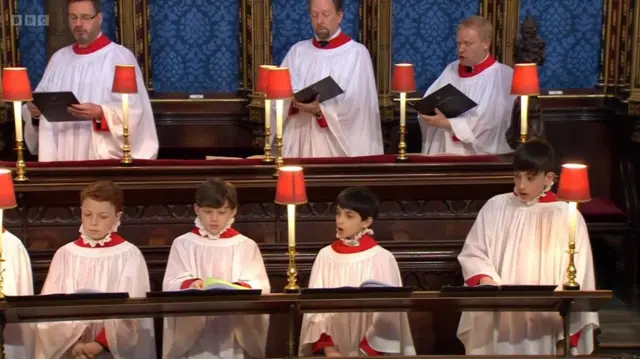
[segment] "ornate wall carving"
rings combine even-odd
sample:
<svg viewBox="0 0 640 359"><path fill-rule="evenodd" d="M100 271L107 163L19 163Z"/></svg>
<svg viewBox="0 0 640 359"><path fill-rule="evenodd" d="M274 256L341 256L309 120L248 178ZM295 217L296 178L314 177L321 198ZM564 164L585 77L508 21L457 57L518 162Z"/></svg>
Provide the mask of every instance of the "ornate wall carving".
<svg viewBox="0 0 640 359"><path fill-rule="evenodd" d="M520 14L520 0L483 0L481 3L481 15L491 21L494 29L494 40L491 47L491 52L498 61L511 66L515 63L515 45L517 38L518 26Z"/></svg>

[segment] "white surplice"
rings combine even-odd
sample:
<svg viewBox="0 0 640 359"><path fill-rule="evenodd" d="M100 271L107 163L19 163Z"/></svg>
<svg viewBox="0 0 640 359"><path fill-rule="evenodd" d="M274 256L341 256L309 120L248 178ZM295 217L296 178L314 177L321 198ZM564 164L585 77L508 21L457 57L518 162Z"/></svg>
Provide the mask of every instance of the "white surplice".
<svg viewBox="0 0 640 359"><path fill-rule="evenodd" d="M303 89L330 75L342 89L344 93L332 99L322 102L320 106L328 127L322 128L313 114L302 112L288 116L291 101L284 101L283 112L284 117L283 132L283 157L350 157L383 154L383 144L376 84L371 59L371 55L365 46L352 39L336 48L319 48L314 45L312 40L305 40L294 44L283 60L281 67L288 67L291 75L292 86L294 93ZM276 101L272 101L271 132L271 141L273 144L276 134ZM339 31L333 37L331 41L347 36Z"/></svg>
<svg viewBox="0 0 640 359"><path fill-rule="evenodd" d="M1 234L2 238L2 261L3 289L4 296L29 296L34 295L31 262L27 251L20 239L8 231L5 231ZM8 359L16 359L33 358L35 330L34 324L26 323L24 324L7 324L4 330L4 348Z"/></svg>
<svg viewBox="0 0 640 359"><path fill-rule="evenodd" d="M371 348L381 353L399 355L416 355L406 311L405 312L353 312L351 313L322 313L304 314L302 323L299 353L302 357L312 355L313 345L321 339L322 334L329 335L340 353L347 356L361 356L360 349L361 341L365 338ZM402 286L402 280L397 263L392 253L376 244L370 248L356 253L337 253L332 245L324 247L318 254L314 262L308 288L335 288L349 286L358 287L367 280L373 280L397 287Z"/></svg>
<svg viewBox="0 0 640 359"><path fill-rule="evenodd" d="M128 292L131 298L144 298L150 289L149 276L146 263L140 250L133 244L126 241L110 247L97 247L116 238L113 232L108 239L90 243L92 247L83 247L73 242L67 244L56 251L50 266L41 294L74 293L84 290L112 293L117 292ZM92 342L104 329L110 352L101 353L98 359L156 359L153 319L118 319L37 323L38 336L36 346L36 359L72 359L71 348L78 342Z"/></svg>
<svg viewBox="0 0 640 359"><path fill-rule="evenodd" d="M245 283L253 289L261 289L263 294L270 293L270 285L260 250L254 241L230 228L218 239L211 239L195 233L189 232L175 239L172 245L163 284L163 291L179 291L184 281L188 280L214 278L234 283ZM253 358L264 358L269 324L269 314L256 315L229 315L190 317L167 317L164 321L163 359L198 359L231 358L240 359L248 357Z"/></svg>
<svg viewBox="0 0 640 359"><path fill-rule="evenodd" d="M25 141L30 152L37 155L40 162L59 161L73 161L122 158L123 136L123 121L122 94L112 93L112 87L116 64L136 65L138 94L128 94L129 112L129 140L133 159L153 159L157 157L159 143L150 101L137 61L132 52L124 46L111 42L91 53L79 54L74 51L74 45L67 46L59 50L52 56L38 85L34 92L47 92L72 91L80 103L93 103L101 106L108 126L108 131L98 131L94 130L92 121L58 122L49 122L43 114L40 118L40 124L36 129L32 124L32 118L25 104L23 107L24 131ZM97 41L108 42L102 35Z"/></svg>
<svg viewBox="0 0 640 359"><path fill-rule="evenodd" d="M506 132L510 124L511 114L515 98L510 92L513 73L513 69L497 61L479 73L469 77L461 77L458 72L459 59L448 65L442 73L426 92L424 97L451 83L454 86L477 104L477 106L458 117L450 119L452 130L448 130L430 126L418 116L418 121L421 127L423 144L421 153L430 155L443 154L468 155L503 154L513 152L506 142Z"/></svg>
<svg viewBox="0 0 640 359"><path fill-rule="evenodd" d="M567 278L569 232L568 203L558 201L546 203L524 204L514 193L507 193L491 198L480 211L458 258L461 265L465 281L478 275L487 275L500 284L557 285L560 291ZM556 355L556 342L564 338L562 322L559 313L511 312L463 312L458 329L458 337L465 346L467 355ZM578 211L575 265L577 269L577 281L583 290L595 290L595 278L589 237L584 219ZM593 336L594 330L599 326L598 315L594 312L577 313L573 312L570 321L570 335L582 332L577 348L580 355L590 355L594 349Z"/></svg>

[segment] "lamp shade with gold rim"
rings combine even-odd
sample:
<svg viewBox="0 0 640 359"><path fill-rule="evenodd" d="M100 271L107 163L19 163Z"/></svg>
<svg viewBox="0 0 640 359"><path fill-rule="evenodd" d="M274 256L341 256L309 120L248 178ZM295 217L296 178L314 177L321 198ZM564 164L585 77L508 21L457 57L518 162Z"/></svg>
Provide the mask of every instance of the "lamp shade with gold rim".
<svg viewBox="0 0 640 359"><path fill-rule="evenodd" d="M562 167L560 177L557 196L559 200L573 202L587 202L591 200L590 187L588 172L588 167L583 164L564 164Z"/></svg>
<svg viewBox="0 0 640 359"><path fill-rule="evenodd" d="M138 93L137 80L136 69L134 65L126 65L116 64L115 69L112 90L113 93L130 94L134 94Z"/></svg>
<svg viewBox="0 0 640 359"><path fill-rule="evenodd" d="M272 100L282 100L289 99L293 97L293 92L291 83L291 79L289 69L285 67L277 67L269 70L266 93L266 98Z"/></svg>
<svg viewBox="0 0 640 359"><path fill-rule="evenodd" d="M2 91L3 101L6 102L18 101L25 102L33 100L31 86L28 74L27 69L23 67L10 67L8 68L4 68L2 72Z"/></svg>
<svg viewBox="0 0 640 359"><path fill-rule="evenodd" d="M392 91L399 93L411 93L416 91L416 85L414 65L407 63L401 63L399 64L395 64L394 68L392 84Z"/></svg>
<svg viewBox="0 0 640 359"><path fill-rule="evenodd" d="M274 69L272 68L277 68L277 66L271 65L261 65L258 69L258 79L255 92L260 93L266 93L267 89L268 81L269 70Z"/></svg>
<svg viewBox="0 0 640 359"><path fill-rule="evenodd" d="M0 209L10 209L16 207L16 200L13 182L12 174L10 170L4 169L0 169Z"/></svg>
<svg viewBox="0 0 640 359"><path fill-rule="evenodd" d="M303 169L297 166L284 166L279 169L276 190L276 195L275 202L279 204L290 205L297 205L307 203L308 199L307 198L304 178Z"/></svg>
<svg viewBox="0 0 640 359"><path fill-rule="evenodd" d="M536 96L540 94L540 88L537 67L536 63L526 63L522 64L515 64L512 82L511 94L521 96Z"/></svg>

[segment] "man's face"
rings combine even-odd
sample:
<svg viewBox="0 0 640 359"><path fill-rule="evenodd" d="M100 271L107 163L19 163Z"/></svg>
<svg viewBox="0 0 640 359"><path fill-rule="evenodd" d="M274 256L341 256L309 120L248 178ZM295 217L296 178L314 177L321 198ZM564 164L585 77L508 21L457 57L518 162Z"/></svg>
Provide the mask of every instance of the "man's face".
<svg viewBox="0 0 640 359"><path fill-rule="evenodd" d="M484 60L488 53L490 44L489 40L481 38L479 32L474 27L464 27L457 31L457 40L458 54L461 64L465 66L474 66L479 64Z"/></svg>
<svg viewBox="0 0 640 359"><path fill-rule="evenodd" d="M333 34L337 31L343 18L344 14L342 11L337 12L332 0L313 0L311 6L310 12L312 24L315 33L318 39L326 41L330 39Z"/></svg>
<svg viewBox="0 0 640 359"><path fill-rule="evenodd" d="M70 3L68 9L68 15L69 27L76 41L83 46L95 40L101 31L102 21L102 13L97 13L91 1L82 1L78 2Z"/></svg>

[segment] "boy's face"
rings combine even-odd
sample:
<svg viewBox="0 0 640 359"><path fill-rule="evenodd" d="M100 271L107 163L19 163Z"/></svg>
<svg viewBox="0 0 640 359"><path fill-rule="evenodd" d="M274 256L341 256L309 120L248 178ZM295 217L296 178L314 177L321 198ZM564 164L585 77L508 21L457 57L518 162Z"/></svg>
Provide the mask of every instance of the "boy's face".
<svg viewBox="0 0 640 359"><path fill-rule="evenodd" d="M214 235L218 235L227 225L231 219L235 217L237 209L230 209L227 201L224 204L221 208L201 207L194 205L194 209L200 220L205 230Z"/></svg>
<svg viewBox="0 0 640 359"><path fill-rule="evenodd" d="M536 174L525 171L517 171L519 172L514 172L515 190L521 201L528 202L534 199L542 193L546 187L552 185L555 175L553 172L546 173L540 172Z"/></svg>
<svg viewBox="0 0 640 359"><path fill-rule="evenodd" d="M88 198L83 201L81 208L82 212L82 224L84 230L88 236L94 239L101 239L108 235L121 218L122 212L116 212L115 206L109 202L101 202Z"/></svg>
<svg viewBox="0 0 640 359"><path fill-rule="evenodd" d="M342 208L338 205L336 212L336 225L337 235L341 238L345 239L353 237L363 230L371 226L373 219L369 218L363 220L361 216L356 212L352 210Z"/></svg>

